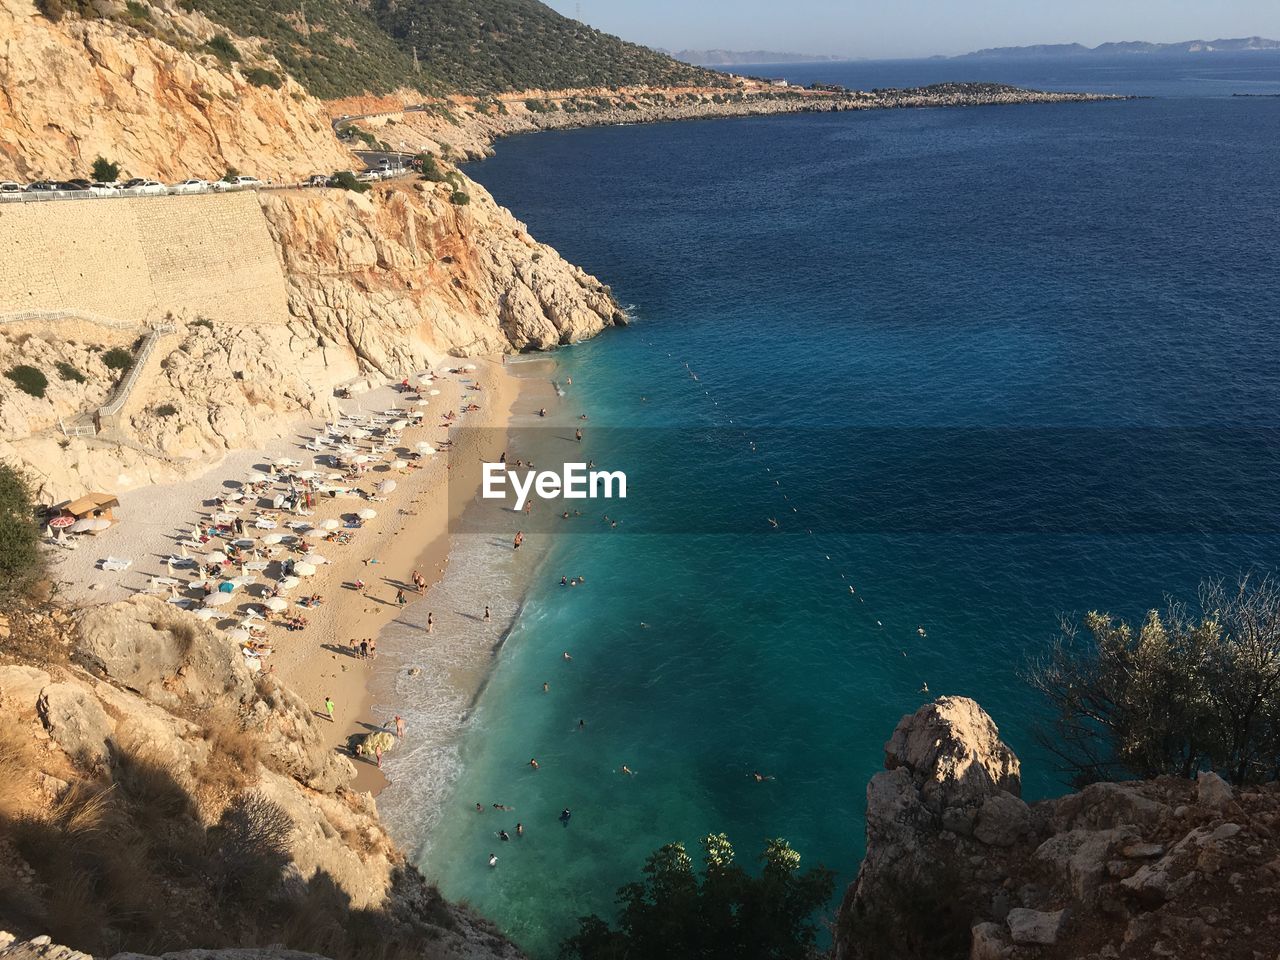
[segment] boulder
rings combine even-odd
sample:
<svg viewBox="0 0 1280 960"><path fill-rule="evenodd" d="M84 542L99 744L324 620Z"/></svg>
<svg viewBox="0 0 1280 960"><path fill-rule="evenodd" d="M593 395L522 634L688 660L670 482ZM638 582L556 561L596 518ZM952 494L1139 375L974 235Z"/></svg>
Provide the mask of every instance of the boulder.
<svg viewBox="0 0 1280 960"><path fill-rule="evenodd" d="M106 762L109 756L108 742L114 733L115 724L96 698L83 687L70 683L50 683L42 689L37 705L39 715L51 738L72 758L94 764Z"/></svg>
<svg viewBox="0 0 1280 960"><path fill-rule="evenodd" d="M33 711L41 691L50 681L50 674L35 667L17 665L0 666L0 699L19 712Z"/></svg>
<svg viewBox="0 0 1280 960"><path fill-rule="evenodd" d="M1022 908L1015 908L1010 911L1006 919L1011 938L1015 944L1051 945L1056 943L1062 926L1065 911L1046 912Z"/></svg>
<svg viewBox="0 0 1280 960"><path fill-rule="evenodd" d="M987 799L979 809L973 832L974 837L983 843L994 846L1010 847L1032 831L1031 811L1025 802L1009 793L999 793Z"/></svg>
<svg viewBox="0 0 1280 960"><path fill-rule="evenodd" d="M1197 799L1203 805L1213 807L1221 807L1233 800L1233 791L1231 786L1216 773L1211 771L1202 771L1197 777Z"/></svg>

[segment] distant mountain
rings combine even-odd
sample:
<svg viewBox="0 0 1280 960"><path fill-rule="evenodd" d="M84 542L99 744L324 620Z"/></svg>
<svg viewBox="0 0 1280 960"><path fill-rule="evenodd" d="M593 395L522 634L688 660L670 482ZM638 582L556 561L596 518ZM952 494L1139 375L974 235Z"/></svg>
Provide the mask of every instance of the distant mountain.
<svg viewBox="0 0 1280 960"><path fill-rule="evenodd" d="M1044 44L1025 46L989 48L961 55L952 59L1020 57L1069 57L1083 55L1108 55L1198 53L1280 50L1280 41L1255 36L1246 38L1209 40L1195 40L1172 43L1158 43L1139 41L1109 42L1091 48L1078 43L1062 44Z"/></svg>
<svg viewBox="0 0 1280 960"><path fill-rule="evenodd" d="M748 51L708 50L683 50L681 51L664 51L677 60L690 64L706 67L719 67L749 64L762 64L842 61L849 58L838 56L802 54L760 50Z"/></svg>

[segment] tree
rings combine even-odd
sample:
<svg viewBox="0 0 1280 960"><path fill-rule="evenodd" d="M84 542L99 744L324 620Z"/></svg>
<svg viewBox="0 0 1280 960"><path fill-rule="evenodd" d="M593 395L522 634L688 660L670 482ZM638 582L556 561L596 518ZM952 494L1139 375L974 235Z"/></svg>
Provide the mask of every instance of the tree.
<svg viewBox="0 0 1280 960"><path fill-rule="evenodd" d="M754 877L736 863L733 847L723 833L703 838L703 870L700 878L682 843L667 844L651 855L643 868L645 879L622 886L617 893L621 912L616 929L596 915L580 918L578 931L561 945L560 960L805 960L817 956L815 912L828 903L834 887L834 873L821 867L799 873L800 857L783 839L766 841L760 874Z"/></svg>
<svg viewBox="0 0 1280 960"><path fill-rule="evenodd" d="M1166 774L1190 778L1205 769L1216 770L1236 784L1276 779L1280 772L1280 585L1270 577L1244 579L1231 589L1218 582L1202 585L1196 614L1191 616L1183 605L1171 602L1163 613L1151 610L1138 630L1104 613L1090 612L1083 620L1083 631L1069 622L1044 658L1030 669L1029 680L1055 706L1055 720L1039 732L1040 742L1059 757L1078 784L1130 775L1146 778Z"/></svg>
<svg viewBox="0 0 1280 960"><path fill-rule="evenodd" d="M91 169L91 177L95 182L110 183L117 181L120 174L120 168L119 164L109 161L100 155L93 163Z"/></svg>

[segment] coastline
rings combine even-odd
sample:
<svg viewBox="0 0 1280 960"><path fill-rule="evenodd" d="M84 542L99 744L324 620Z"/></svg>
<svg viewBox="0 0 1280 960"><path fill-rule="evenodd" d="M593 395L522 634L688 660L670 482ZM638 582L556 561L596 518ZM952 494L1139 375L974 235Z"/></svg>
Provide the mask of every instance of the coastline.
<svg viewBox="0 0 1280 960"><path fill-rule="evenodd" d="M443 562L433 570L429 589L384 626L379 636L380 661L370 683L370 711L376 716L401 714L407 721L405 743L384 762L388 777L378 789L380 813L397 841L414 857L427 842L458 772L460 742L494 671L506 641L517 626L527 598L550 547L549 541L528 540L520 552L511 550L511 537L520 525L520 517L510 515L510 533L457 533L445 537ZM514 389L506 420L504 448L510 460L530 453L513 447L513 431L519 427L555 423L560 404L552 383L556 362L552 354L517 359L503 370ZM465 510L501 511L501 506L478 503L472 495L462 502L455 497L449 520L457 520ZM428 613L434 614L435 630L429 636L424 627ZM480 615L485 606L491 607L492 619L486 623ZM542 407L552 410L549 421L536 416ZM478 489L478 473L473 483L468 477L466 490Z"/></svg>

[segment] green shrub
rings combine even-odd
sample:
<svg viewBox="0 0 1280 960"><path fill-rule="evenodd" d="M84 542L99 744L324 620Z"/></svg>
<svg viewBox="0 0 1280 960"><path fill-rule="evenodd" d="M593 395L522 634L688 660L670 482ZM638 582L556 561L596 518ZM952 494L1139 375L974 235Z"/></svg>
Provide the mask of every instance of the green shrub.
<svg viewBox="0 0 1280 960"><path fill-rule="evenodd" d="M459 206L464 206L470 204L470 197L466 192L459 190L454 190L450 196L450 202Z"/></svg>
<svg viewBox="0 0 1280 960"><path fill-rule="evenodd" d="M103 362L108 368L124 372L128 370L133 364L134 360L132 355L128 350L118 347L114 347L103 354L102 358Z"/></svg>
<svg viewBox="0 0 1280 960"><path fill-rule="evenodd" d="M120 168L119 164L109 161L100 155L93 163L91 169L91 176L94 181L108 183L118 180L120 173Z"/></svg>
<svg viewBox="0 0 1280 960"><path fill-rule="evenodd" d="M245 70L244 75L247 81L257 86L279 89L283 84L282 78L274 72L258 67Z"/></svg>
<svg viewBox="0 0 1280 960"><path fill-rule="evenodd" d="M162 404L155 408L155 414L158 416L167 418L176 415L178 411L177 407L172 404Z"/></svg>
<svg viewBox="0 0 1280 960"><path fill-rule="evenodd" d="M210 319L202 317L198 317L190 322L189 326L198 327L203 327L212 330L213 328L213 323Z"/></svg>
<svg viewBox="0 0 1280 960"><path fill-rule="evenodd" d="M34 508L30 491L24 479L10 466L0 463L0 596L25 586L40 572L41 564L38 548L39 529L34 520Z"/></svg>
<svg viewBox="0 0 1280 960"><path fill-rule="evenodd" d="M73 365L65 361L57 361L56 368L62 379L78 383L86 383L86 377Z"/></svg>
<svg viewBox="0 0 1280 960"><path fill-rule="evenodd" d="M151 14L150 9L147 5L136 0L127 0L126 5L127 11L132 18L145 21L151 19Z"/></svg>
<svg viewBox="0 0 1280 960"><path fill-rule="evenodd" d="M370 189L369 184L359 181L352 171L340 171L334 173L330 179L330 185L346 190L362 193Z"/></svg>
<svg viewBox="0 0 1280 960"><path fill-rule="evenodd" d="M241 60L241 55L238 49L227 35L219 33L210 39L204 46L225 64Z"/></svg>
<svg viewBox="0 0 1280 960"><path fill-rule="evenodd" d="M4 374L22 391L36 398L43 398L48 384L47 377L38 369L32 366L23 364L13 367Z"/></svg>
<svg viewBox="0 0 1280 960"><path fill-rule="evenodd" d="M420 160L423 180L434 182L440 182L445 179L445 175L441 170L434 156L427 154L422 154L418 159Z"/></svg>
<svg viewBox="0 0 1280 960"><path fill-rule="evenodd" d="M222 178L223 181L230 182L240 175L240 171L234 166L228 166Z"/></svg>

